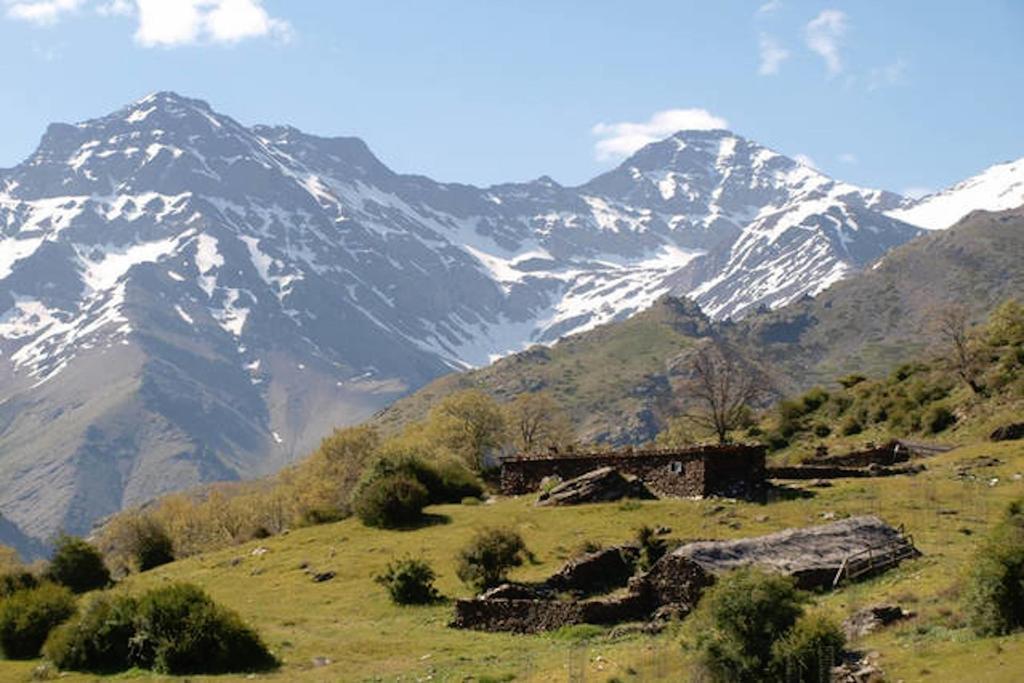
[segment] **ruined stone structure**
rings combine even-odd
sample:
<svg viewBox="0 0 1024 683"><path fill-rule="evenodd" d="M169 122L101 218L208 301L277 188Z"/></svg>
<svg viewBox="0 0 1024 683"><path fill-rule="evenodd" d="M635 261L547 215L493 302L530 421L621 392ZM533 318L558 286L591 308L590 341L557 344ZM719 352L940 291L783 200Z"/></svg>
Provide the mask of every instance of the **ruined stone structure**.
<svg viewBox="0 0 1024 683"><path fill-rule="evenodd" d="M703 592L714 583L718 575L750 564L766 571L792 576L801 588L834 588L844 580L853 581L891 569L904 560L919 555L910 537L874 516L862 516L818 526L783 531L759 537L726 541L701 541L685 544L661 558L648 572L629 577L629 564L635 560L637 548L630 546L606 549L574 559L542 585L505 585L471 600L456 600L453 627L490 631L539 632L577 624L611 624L626 621L646 621L667 613L683 617L695 608ZM584 599L560 599L558 594L568 589L585 595L597 584L605 591L616 589L615 583L621 588L606 596Z"/></svg>
<svg viewBox="0 0 1024 683"><path fill-rule="evenodd" d="M610 452L551 452L544 454L527 454L505 459L501 467L501 490L506 496L536 492L544 478L556 476L566 481L602 467L613 467L623 473L637 477L654 493L661 496L686 497L701 497L713 495L763 501L765 488L765 447L757 445L732 444L715 446L698 446L682 449L628 449Z"/></svg>

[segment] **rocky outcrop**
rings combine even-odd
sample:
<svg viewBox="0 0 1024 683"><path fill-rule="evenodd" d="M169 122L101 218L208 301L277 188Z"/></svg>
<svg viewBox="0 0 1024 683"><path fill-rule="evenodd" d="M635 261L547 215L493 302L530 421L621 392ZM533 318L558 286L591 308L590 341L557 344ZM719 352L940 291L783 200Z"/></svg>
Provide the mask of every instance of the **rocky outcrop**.
<svg viewBox="0 0 1024 683"><path fill-rule="evenodd" d="M637 477L623 474L613 467L602 467L557 485L549 491L541 494L537 505L571 505L619 500L623 498L634 498L649 499L655 497Z"/></svg>
<svg viewBox="0 0 1024 683"><path fill-rule="evenodd" d="M870 634L878 629L899 621L913 617L915 613L906 611L897 605L877 605L857 611L843 622L843 629L848 639L853 639Z"/></svg>

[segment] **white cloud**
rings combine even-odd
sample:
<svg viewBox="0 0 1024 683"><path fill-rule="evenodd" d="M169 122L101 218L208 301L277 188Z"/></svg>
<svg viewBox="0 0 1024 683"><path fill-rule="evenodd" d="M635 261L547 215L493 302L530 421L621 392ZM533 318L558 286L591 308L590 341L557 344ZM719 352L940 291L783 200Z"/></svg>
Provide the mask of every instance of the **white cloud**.
<svg viewBox="0 0 1024 683"><path fill-rule="evenodd" d="M919 199L923 197L934 193L934 189L922 186L912 186L905 188L902 192L903 195L914 199Z"/></svg>
<svg viewBox="0 0 1024 683"><path fill-rule="evenodd" d="M214 42L234 43L249 38L268 36L286 40L291 36L291 27L287 22L270 16L262 6L261 0L136 0L139 18L139 23L135 36L136 43L148 47L158 46L169 47L192 44L204 39Z"/></svg>
<svg viewBox="0 0 1024 683"><path fill-rule="evenodd" d="M907 61L902 58L884 66L874 68L869 72L867 87L868 91L873 91L883 87L896 85L902 82L904 76L908 66Z"/></svg>
<svg viewBox="0 0 1024 683"><path fill-rule="evenodd" d="M657 112L644 122L599 123L592 128L592 133L600 138L594 147L598 160L605 160L627 156L648 144L665 138L680 130L702 130L723 129L728 127L728 123L725 119L718 117L703 109L691 108L687 109L674 109Z"/></svg>
<svg viewBox="0 0 1024 683"><path fill-rule="evenodd" d="M858 158L855 154L850 152L839 154L838 159L841 163L846 164L852 165L858 163Z"/></svg>
<svg viewBox="0 0 1024 683"><path fill-rule="evenodd" d="M26 21L40 25L50 25L57 22L63 15L75 11L83 4L84 0L35 0L29 1L7 0L8 9L6 13L9 18Z"/></svg>
<svg viewBox="0 0 1024 683"><path fill-rule="evenodd" d="M757 11L758 14L766 14L774 12L778 10L783 6L781 0L770 0L760 5Z"/></svg>
<svg viewBox="0 0 1024 683"><path fill-rule="evenodd" d="M760 62L758 72L761 75L774 75L778 74L781 63L789 57L789 51L782 47L775 38L767 34L761 34L759 41Z"/></svg>
<svg viewBox="0 0 1024 683"><path fill-rule="evenodd" d="M844 12L834 9L825 9L805 26L805 36L808 47L824 59L830 76L834 76L841 72L843 67L840 51L840 46L848 27L847 16Z"/></svg>
<svg viewBox="0 0 1024 683"><path fill-rule="evenodd" d="M793 156L793 158L796 162L807 167L817 170L818 166L816 162L808 155L799 153Z"/></svg>
<svg viewBox="0 0 1024 683"><path fill-rule="evenodd" d="M134 38L137 43L146 47L171 47L200 43L235 43L249 38L270 37L285 41L291 38L292 28L288 22L271 16L263 6L263 0L0 0L7 5L7 17L45 25L55 23L63 16L89 4L99 16L110 17L137 16L137 26Z"/></svg>

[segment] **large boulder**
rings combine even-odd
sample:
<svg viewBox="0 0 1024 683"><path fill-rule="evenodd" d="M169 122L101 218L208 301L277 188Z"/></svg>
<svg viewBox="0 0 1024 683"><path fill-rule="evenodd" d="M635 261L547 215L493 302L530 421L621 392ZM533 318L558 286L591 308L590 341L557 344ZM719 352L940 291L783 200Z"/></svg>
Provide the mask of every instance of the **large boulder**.
<svg viewBox="0 0 1024 683"><path fill-rule="evenodd" d="M584 503L615 501L624 498L635 498L650 499L655 497L638 478L623 474L614 467L609 466L596 469L557 485L549 491L541 494L537 505L572 505Z"/></svg>
<svg viewBox="0 0 1024 683"><path fill-rule="evenodd" d="M546 581L546 586L557 591L574 593L584 595L592 595L625 586L635 570L640 552L638 546L622 545L603 549L582 555L569 561Z"/></svg>

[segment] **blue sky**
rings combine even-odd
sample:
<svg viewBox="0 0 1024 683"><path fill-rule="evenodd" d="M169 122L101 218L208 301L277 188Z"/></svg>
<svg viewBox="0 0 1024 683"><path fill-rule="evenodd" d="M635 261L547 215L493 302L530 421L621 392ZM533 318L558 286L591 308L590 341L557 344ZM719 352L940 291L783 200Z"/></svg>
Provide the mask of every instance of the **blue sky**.
<svg viewBox="0 0 1024 683"><path fill-rule="evenodd" d="M548 175L565 184L577 184L610 167L637 143L670 133L673 126L727 124L730 129L790 155L804 155L826 173L864 185L890 189L941 188L995 163L1024 156L1024 2L995 0L972 2L798 2L794 0L727 2L561 0L499 2L467 0L0 0L0 167L13 166L31 152L49 121L72 122L101 115L157 89L199 97L244 123L288 123L318 135L360 135L393 170L482 185Z"/></svg>

